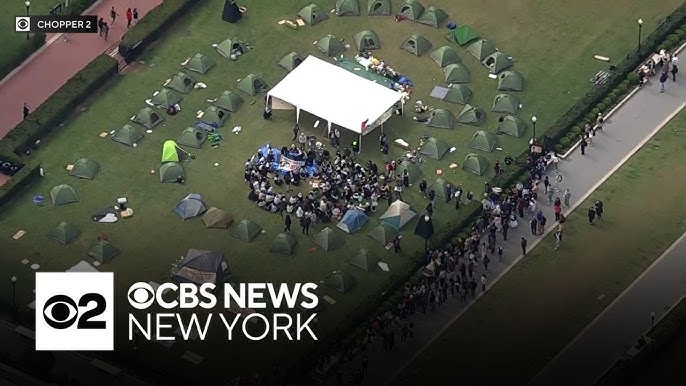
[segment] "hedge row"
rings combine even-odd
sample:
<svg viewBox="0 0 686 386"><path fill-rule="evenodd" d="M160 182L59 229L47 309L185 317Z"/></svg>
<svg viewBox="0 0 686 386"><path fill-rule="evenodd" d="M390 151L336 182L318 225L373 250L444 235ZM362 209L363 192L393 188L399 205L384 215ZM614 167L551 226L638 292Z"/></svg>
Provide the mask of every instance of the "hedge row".
<svg viewBox="0 0 686 386"><path fill-rule="evenodd" d="M3 79L32 55L41 47L45 44L46 36L44 33L37 33L30 36L30 38L27 43L21 46L18 51L13 51L8 61L0 66L0 79Z"/></svg>
<svg viewBox="0 0 686 386"><path fill-rule="evenodd" d="M128 60L132 60L139 55L152 43L161 37L169 28L173 23L181 19L194 7L206 0L165 0L164 2L151 10L137 23L125 33L120 42L119 47L119 53Z"/></svg>
<svg viewBox="0 0 686 386"><path fill-rule="evenodd" d="M39 175L40 166L35 160L30 161L11 178L4 184L0 188L0 208L6 204L26 187L30 185Z"/></svg>

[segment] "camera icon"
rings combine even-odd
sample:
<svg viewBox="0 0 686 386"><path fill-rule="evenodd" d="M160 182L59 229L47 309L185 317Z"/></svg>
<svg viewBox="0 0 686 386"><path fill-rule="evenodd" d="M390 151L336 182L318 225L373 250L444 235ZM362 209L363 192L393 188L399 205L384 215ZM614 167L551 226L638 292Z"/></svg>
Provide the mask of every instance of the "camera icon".
<svg viewBox="0 0 686 386"><path fill-rule="evenodd" d="M15 32L30 32L31 26L30 17L26 16L17 16L19 17L15 17Z"/></svg>

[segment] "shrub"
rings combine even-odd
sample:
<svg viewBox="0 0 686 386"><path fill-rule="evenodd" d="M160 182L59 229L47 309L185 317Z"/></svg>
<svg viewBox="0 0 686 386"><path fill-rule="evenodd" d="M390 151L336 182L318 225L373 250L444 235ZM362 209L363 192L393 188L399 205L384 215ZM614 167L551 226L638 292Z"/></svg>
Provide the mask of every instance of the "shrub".
<svg viewBox="0 0 686 386"><path fill-rule="evenodd" d="M628 85L627 85L623 83L617 87L620 95L623 95L627 93L628 91Z"/></svg>
<svg viewBox="0 0 686 386"><path fill-rule="evenodd" d="M606 104L605 104L601 102L596 105L596 109L598 109L600 113L606 112L605 111L607 107Z"/></svg>
<svg viewBox="0 0 686 386"><path fill-rule="evenodd" d="M628 74L626 80L627 80L631 83L636 84L638 81L638 75L636 72L632 72Z"/></svg>
<svg viewBox="0 0 686 386"><path fill-rule="evenodd" d="M622 93L618 88L616 88L607 96L616 100Z"/></svg>
<svg viewBox="0 0 686 386"><path fill-rule="evenodd" d="M580 135L582 131L582 128L577 125L571 128L571 133L575 134L576 135Z"/></svg>
<svg viewBox="0 0 686 386"><path fill-rule="evenodd" d="M616 99L616 95L612 94L608 94L608 96L602 100L602 103L606 105L608 107L612 105Z"/></svg>
<svg viewBox="0 0 686 386"><path fill-rule="evenodd" d="M671 34L667 37L667 40L675 46L681 41L681 38L675 33Z"/></svg>
<svg viewBox="0 0 686 386"><path fill-rule="evenodd" d="M13 152L19 154L23 153L27 150L39 139L53 130L69 116L79 104L83 103L92 93L117 74L118 66L117 60L103 53L95 59L68 81L32 112L27 119L21 122L0 141L0 154L9 154Z"/></svg>
<svg viewBox="0 0 686 386"><path fill-rule="evenodd" d="M577 139L579 135L576 134L572 132L568 132L566 135L567 139L568 137L571 142L572 142Z"/></svg>
<svg viewBox="0 0 686 386"><path fill-rule="evenodd" d="M560 139L559 144L560 145L564 148L568 148L571 142L571 141L568 137L564 137Z"/></svg>
<svg viewBox="0 0 686 386"><path fill-rule="evenodd" d="M686 38L686 30L680 28L675 31L675 34L680 38L678 39L682 39Z"/></svg>
<svg viewBox="0 0 686 386"><path fill-rule="evenodd" d="M560 153L562 152L563 148L561 144L562 143L559 143L555 144L554 148L555 152L559 154Z"/></svg>
<svg viewBox="0 0 686 386"><path fill-rule="evenodd" d="M4 78L45 44L46 36L44 33L37 33L32 35L31 36L27 43L21 46L19 50L15 51L10 54L11 57L4 63L0 65L0 79Z"/></svg>
<svg viewBox="0 0 686 386"><path fill-rule="evenodd" d="M88 9L92 5L98 0L69 0L69 6L67 9L67 15L79 15Z"/></svg>
<svg viewBox="0 0 686 386"><path fill-rule="evenodd" d="M592 117L590 120L594 120L600 112L600 110L596 107L592 109L591 110L589 115Z"/></svg>

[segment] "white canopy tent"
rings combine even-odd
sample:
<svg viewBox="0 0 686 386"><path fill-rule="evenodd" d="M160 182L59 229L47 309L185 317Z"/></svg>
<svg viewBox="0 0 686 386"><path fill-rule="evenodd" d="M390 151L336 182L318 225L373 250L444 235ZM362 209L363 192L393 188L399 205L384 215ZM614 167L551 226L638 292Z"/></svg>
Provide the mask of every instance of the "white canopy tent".
<svg viewBox="0 0 686 386"><path fill-rule="evenodd" d="M296 109L296 122L299 122L301 109L327 121L327 127L330 133L332 123L359 134L360 145L363 136L382 124L393 115L394 109L398 102L404 102L403 94L357 75L342 68L313 56L309 56L272 89L268 93L267 102L272 109Z"/></svg>

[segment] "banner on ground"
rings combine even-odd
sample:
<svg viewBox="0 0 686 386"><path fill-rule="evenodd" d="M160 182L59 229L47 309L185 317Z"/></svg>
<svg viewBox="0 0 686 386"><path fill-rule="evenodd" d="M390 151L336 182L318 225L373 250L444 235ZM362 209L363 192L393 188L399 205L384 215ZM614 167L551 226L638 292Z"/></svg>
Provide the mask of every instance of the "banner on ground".
<svg viewBox="0 0 686 386"><path fill-rule="evenodd" d="M299 172L301 167L305 166L305 161L298 161L288 157L282 154L280 158L279 165L279 169L284 171L291 172L295 172L293 173Z"/></svg>

